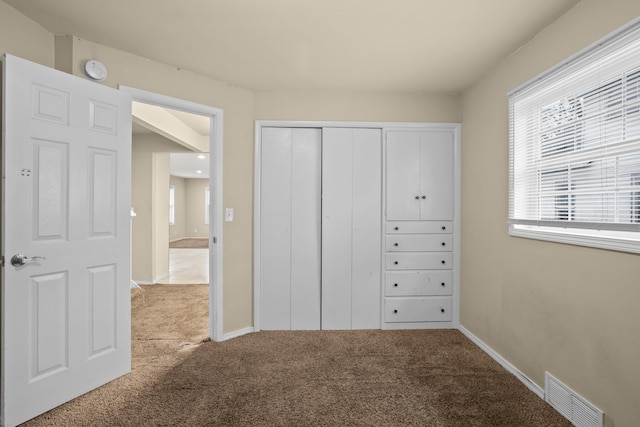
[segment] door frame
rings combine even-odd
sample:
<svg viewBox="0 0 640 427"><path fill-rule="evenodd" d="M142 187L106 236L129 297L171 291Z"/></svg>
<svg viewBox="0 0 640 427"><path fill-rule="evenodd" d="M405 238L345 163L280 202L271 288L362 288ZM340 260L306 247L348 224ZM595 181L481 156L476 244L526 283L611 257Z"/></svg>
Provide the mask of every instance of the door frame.
<svg viewBox="0 0 640 427"><path fill-rule="evenodd" d="M223 341L225 338L223 334L223 234L223 216L222 212L223 200L223 110L189 101L121 85L119 85L119 90L130 94L133 101L205 116L211 118L209 156L210 167L209 186L211 193L211 206L209 212L209 241L210 245L209 260L209 316L208 323L209 335L213 341Z"/></svg>
<svg viewBox="0 0 640 427"><path fill-rule="evenodd" d="M300 128L316 128L321 129L327 127L356 128L373 128L382 130L383 140L383 151L386 146L386 130L431 130L441 128L454 131L455 135L454 142L454 227L457 231L454 244L454 272L460 272L460 244L459 240L460 220L461 178L460 168L461 164L460 123L416 122L378 122L356 121L306 121L284 120L256 120L254 131L254 196L253 253L254 257L253 270L253 313L254 325L253 330L256 332L261 330L261 279L260 275L261 255L261 214L260 210L261 196L261 183L262 127ZM452 323L456 328L459 324L459 273L454 275L454 294L456 298L454 305ZM382 176L384 180L386 166L384 151L383 152L382 166L383 170ZM381 206L385 206L384 192Z"/></svg>

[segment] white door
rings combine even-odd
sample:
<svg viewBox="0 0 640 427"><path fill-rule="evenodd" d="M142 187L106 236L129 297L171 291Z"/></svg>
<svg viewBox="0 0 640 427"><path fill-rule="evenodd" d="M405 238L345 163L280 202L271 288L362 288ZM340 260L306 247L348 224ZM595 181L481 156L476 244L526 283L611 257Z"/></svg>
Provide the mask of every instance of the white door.
<svg viewBox="0 0 640 427"><path fill-rule="evenodd" d="M453 177L454 155L454 136L452 131L427 131L421 133L420 160L420 220L453 220Z"/></svg>
<svg viewBox="0 0 640 427"><path fill-rule="evenodd" d="M421 195L420 182L420 171L421 137L420 132L410 131L388 131L387 135L386 154L386 219L391 221L402 220L420 220L420 199Z"/></svg>
<svg viewBox="0 0 640 427"><path fill-rule="evenodd" d="M381 129L335 128L323 128L322 167L322 329L365 329L380 328L381 262L381 226L382 170Z"/></svg>
<svg viewBox="0 0 640 427"><path fill-rule="evenodd" d="M262 128L261 154L260 259L259 273L261 282L260 310L260 328L266 330L320 329L320 284L321 276L320 265L321 259L320 248L321 134L319 129Z"/></svg>
<svg viewBox="0 0 640 427"><path fill-rule="evenodd" d="M5 426L16 425L118 377L130 371L130 290L129 279L131 98L121 92L11 56L4 57L3 164L2 273L2 421Z"/></svg>
<svg viewBox="0 0 640 427"><path fill-rule="evenodd" d="M453 184L454 136L452 131L428 130L430 131L388 131L387 136L387 145L386 149L387 159L386 219L391 221L402 220L449 220L453 218Z"/></svg>

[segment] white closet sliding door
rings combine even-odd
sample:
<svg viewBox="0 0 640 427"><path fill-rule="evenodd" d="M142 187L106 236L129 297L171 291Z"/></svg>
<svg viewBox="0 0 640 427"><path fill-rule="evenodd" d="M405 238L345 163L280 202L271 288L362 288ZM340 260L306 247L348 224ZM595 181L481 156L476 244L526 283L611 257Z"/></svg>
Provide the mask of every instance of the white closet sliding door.
<svg viewBox="0 0 640 427"><path fill-rule="evenodd" d="M321 192L321 130L300 128L262 128L260 217L261 231L260 246L261 258L260 267L261 293L260 297L261 313L260 317L261 329L270 330L320 329L321 261Z"/></svg>
<svg viewBox="0 0 640 427"><path fill-rule="evenodd" d="M323 128L322 167L322 329L359 329L380 328L381 268L381 220L382 180L381 176L382 134L381 129L341 128Z"/></svg>

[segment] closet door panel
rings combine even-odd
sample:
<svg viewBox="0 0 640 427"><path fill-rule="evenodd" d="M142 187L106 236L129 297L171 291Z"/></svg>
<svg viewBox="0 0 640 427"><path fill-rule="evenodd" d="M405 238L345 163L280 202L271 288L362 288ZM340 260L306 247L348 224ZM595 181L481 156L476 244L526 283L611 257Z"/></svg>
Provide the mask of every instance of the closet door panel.
<svg viewBox="0 0 640 427"><path fill-rule="evenodd" d="M322 198L322 329L351 329L351 315L352 293L351 289L352 273L352 217L353 201L352 172L353 148L350 129L331 129L323 129Z"/></svg>
<svg viewBox="0 0 640 427"><path fill-rule="evenodd" d="M321 197L321 129L293 129L293 137L291 159L292 178L291 183L291 294L291 329L320 329L321 267Z"/></svg>
<svg viewBox="0 0 640 427"><path fill-rule="evenodd" d="M436 132L432 131L422 133L421 140L421 150L420 154L421 162L420 175L421 195L426 197L420 201L421 207L421 220L449 220L453 218L453 164L454 154L453 133L445 131Z"/></svg>
<svg viewBox="0 0 640 427"><path fill-rule="evenodd" d="M382 134L380 129L355 129L353 136L353 179L352 268L352 329L358 329L380 328L381 268L382 188Z"/></svg>
<svg viewBox="0 0 640 427"><path fill-rule="evenodd" d="M380 129L360 129L324 128L323 133L323 228L322 329L363 329L380 327L381 261L381 133Z"/></svg>
<svg viewBox="0 0 640 427"><path fill-rule="evenodd" d="M261 328L267 330L286 330L291 328L290 316L291 304L290 294L291 282L291 221L291 151L292 129L265 128L262 134L261 183L261 260L260 264L261 290Z"/></svg>

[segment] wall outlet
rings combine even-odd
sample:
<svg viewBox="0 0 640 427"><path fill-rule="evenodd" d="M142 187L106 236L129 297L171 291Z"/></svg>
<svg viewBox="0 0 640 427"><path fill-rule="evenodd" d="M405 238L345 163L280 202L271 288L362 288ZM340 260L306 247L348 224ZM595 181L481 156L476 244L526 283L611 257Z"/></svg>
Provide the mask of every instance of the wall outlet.
<svg viewBox="0 0 640 427"><path fill-rule="evenodd" d="M234 209L232 208L226 208L225 211L225 221L228 222L232 222L233 220L234 213Z"/></svg>

